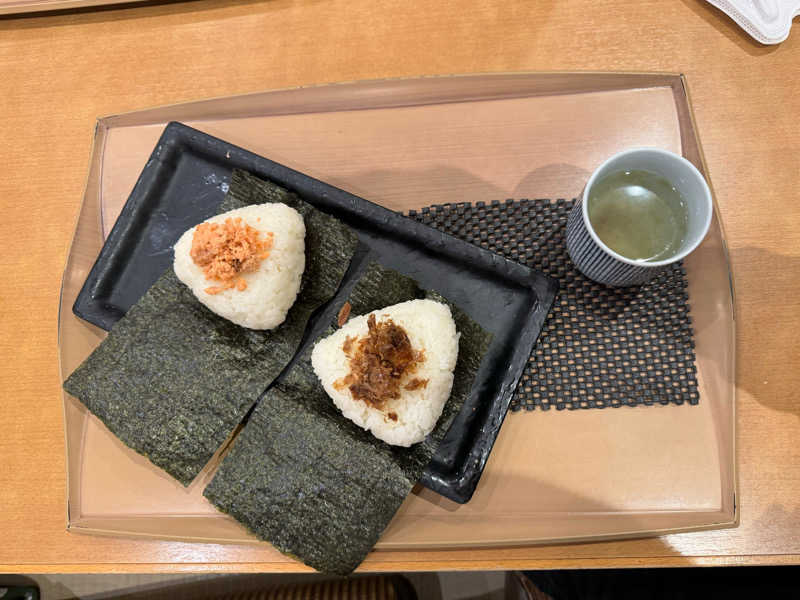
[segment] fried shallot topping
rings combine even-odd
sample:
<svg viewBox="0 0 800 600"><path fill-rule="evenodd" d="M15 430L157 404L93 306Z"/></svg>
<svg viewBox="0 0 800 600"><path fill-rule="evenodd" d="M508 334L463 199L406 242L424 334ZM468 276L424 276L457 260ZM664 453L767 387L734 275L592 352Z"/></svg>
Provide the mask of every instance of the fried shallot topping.
<svg viewBox="0 0 800 600"><path fill-rule="evenodd" d="M337 323L339 327L342 327L347 321L349 317L351 310L351 305L349 302L345 302L342 306L338 314L337 319Z"/></svg>
<svg viewBox="0 0 800 600"><path fill-rule="evenodd" d="M360 339L347 337L342 347L349 360L350 373L333 384L336 389L348 388L354 399L362 401L372 408L382 409L388 401L400 398L403 377L414 373L419 365L424 361L424 352L414 350L405 330L388 318L378 323L373 313L367 320L368 334ZM404 389L413 390L426 386L428 381L415 378L406 384Z"/></svg>
<svg viewBox="0 0 800 600"><path fill-rule="evenodd" d="M418 389L427 387L428 381L429 380L425 380L417 378L414 378L408 382L404 387L404 389L409 391L413 391Z"/></svg>
<svg viewBox="0 0 800 600"><path fill-rule="evenodd" d="M242 221L241 217L232 218L228 217L223 224L213 223L203 223L197 226L194 232L190 254L195 264L202 268L207 280L219 282L221 284L204 289L207 294L214 295L232 287L241 292L248 287L241 274L257 271L262 260L268 258L274 242L273 232L265 233L263 240L259 231Z"/></svg>

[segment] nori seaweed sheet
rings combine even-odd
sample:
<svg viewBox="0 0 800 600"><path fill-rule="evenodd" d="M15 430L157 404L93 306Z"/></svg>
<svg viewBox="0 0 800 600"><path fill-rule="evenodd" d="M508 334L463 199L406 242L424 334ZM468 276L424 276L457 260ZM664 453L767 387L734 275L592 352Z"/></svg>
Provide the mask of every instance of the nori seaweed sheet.
<svg viewBox="0 0 800 600"><path fill-rule="evenodd" d="M322 572L344 575L353 571L370 551L423 472L471 390L471 385L492 336L450 303L461 336L453 390L436 428L425 440L409 448L388 445L345 418L331 401L312 369L309 350L264 396L203 494L216 506L238 520L258 537L272 543L276 548ZM355 315L426 295L412 279L371 263L349 298Z"/></svg>
<svg viewBox="0 0 800 600"><path fill-rule="evenodd" d="M257 203L283 202L301 212L306 224L306 264L298 296L284 323L274 330L258 331L240 327L206 309L169 268L113 328L105 340L64 383L65 390L82 401L119 439L187 486L227 438L263 392L283 370L297 352L312 312L335 295L358 243L355 233L336 219L317 210L283 188L236 170L219 213Z"/></svg>

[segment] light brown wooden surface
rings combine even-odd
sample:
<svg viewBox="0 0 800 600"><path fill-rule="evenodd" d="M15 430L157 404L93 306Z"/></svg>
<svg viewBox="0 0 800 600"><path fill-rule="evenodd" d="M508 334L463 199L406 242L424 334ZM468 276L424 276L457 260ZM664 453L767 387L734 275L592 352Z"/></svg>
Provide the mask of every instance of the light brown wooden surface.
<svg viewBox="0 0 800 600"><path fill-rule="evenodd" d="M58 376L56 322L60 278L82 193L95 117L157 105L282 87L347 80L464 72L535 70L607 70L683 72L687 76L699 131L730 245L737 292L738 436L741 524L737 529L672 535L657 539L505 549L373 553L364 564L364 569L493 569L508 568L799 563L800 555L800 351L797 343L800 282L800 127L796 126L800 109L800 28L778 47L760 47L717 11L701 1L461 2L441 0L427 2L236 0L229 2L195 2L0 20L0 147L4 161L0 189L4 246L0 260L6 283L0 295L0 380L2 384L0 458L0 571L294 571L299 565L258 546L226 546L79 536L64 530L65 482L62 412Z"/></svg>

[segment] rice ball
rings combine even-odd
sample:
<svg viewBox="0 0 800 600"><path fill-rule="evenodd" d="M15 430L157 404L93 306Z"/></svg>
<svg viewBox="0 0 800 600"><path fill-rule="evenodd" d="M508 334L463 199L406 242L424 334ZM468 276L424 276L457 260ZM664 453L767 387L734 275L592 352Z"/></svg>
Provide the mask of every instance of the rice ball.
<svg viewBox="0 0 800 600"><path fill-rule="evenodd" d="M344 416L388 444L408 447L423 440L434 428L450 395L453 383L453 373L458 356L459 336L449 306L432 300L412 300L387 307L352 319L331 335L318 341L312 351L312 365L325 390ZM392 386L395 397L383 396L383 401L374 401L375 382L385 390ZM391 357L392 352L406 352L408 368L393 371L401 359ZM367 371L380 369L381 362L385 371L372 379ZM374 341L377 335L384 335L378 343L370 346L370 337ZM366 355L373 351L372 363L367 364Z"/></svg>
<svg viewBox="0 0 800 600"><path fill-rule="evenodd" d="M174 270L178 278L190 288L199 301L212 311L240 326L258 330L272 329L283 323L298 294L305 265L305 226L302 216L294 209L282 203L267 203L239 208L213 217L185 232L174 246Z"/></svg>

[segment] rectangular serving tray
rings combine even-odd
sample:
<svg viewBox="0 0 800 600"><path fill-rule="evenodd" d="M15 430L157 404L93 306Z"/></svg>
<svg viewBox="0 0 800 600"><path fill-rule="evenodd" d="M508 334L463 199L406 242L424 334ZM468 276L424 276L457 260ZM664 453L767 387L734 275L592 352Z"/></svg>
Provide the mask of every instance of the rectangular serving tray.
<svg viewBox="0 0 800 600"><path fill-rule="evenodd" d="M629 146L657 146L683 154L706 174L683 77L675 74L532 73L463 76L351 83L270 92L190 103L103 118L98 123L84 201L64 276L59 323L62 375L69 374L102 339L104 332L73 315L70 307L167 122L176 120L393 210L405 211L433 204L513 198L575 198L591 172L605 157ZM642 536L737 524L735 451L734 320L732 288L723 233L716 210L708 238L685 262L695 334L700 405L513 413L506 418L472 501L462 506L424 488L410 496L379 540L377 549L512 545ZM253 541L242 528L210 507L200 494L210 473L206 471L186 490L119 443L76 400L64 395L68 466L68 525L71 531L203 541Z"/></svg>
<svg viewBox="0 0 800 600"><path fill-rule="evenodd" d="M538 272L419 223L387 209L178 122L171 122L164 130L102 248L74 304L73 313L107 331L139 300L166 269L172 269L172 247L184 231L216 213L234 169L241 169L290 189L315 207L340 219L357 233L362 245L327 311L322 307L310 320L306 337L308 343L322 336L359 277L362 266L373 260L410 276L426 288L438 291L456 304L492 334L492 340L473 383L472 390L419 483L461 504L468 501L475 490L517 385L553 301L557 287L556 281Z"/></svg>

